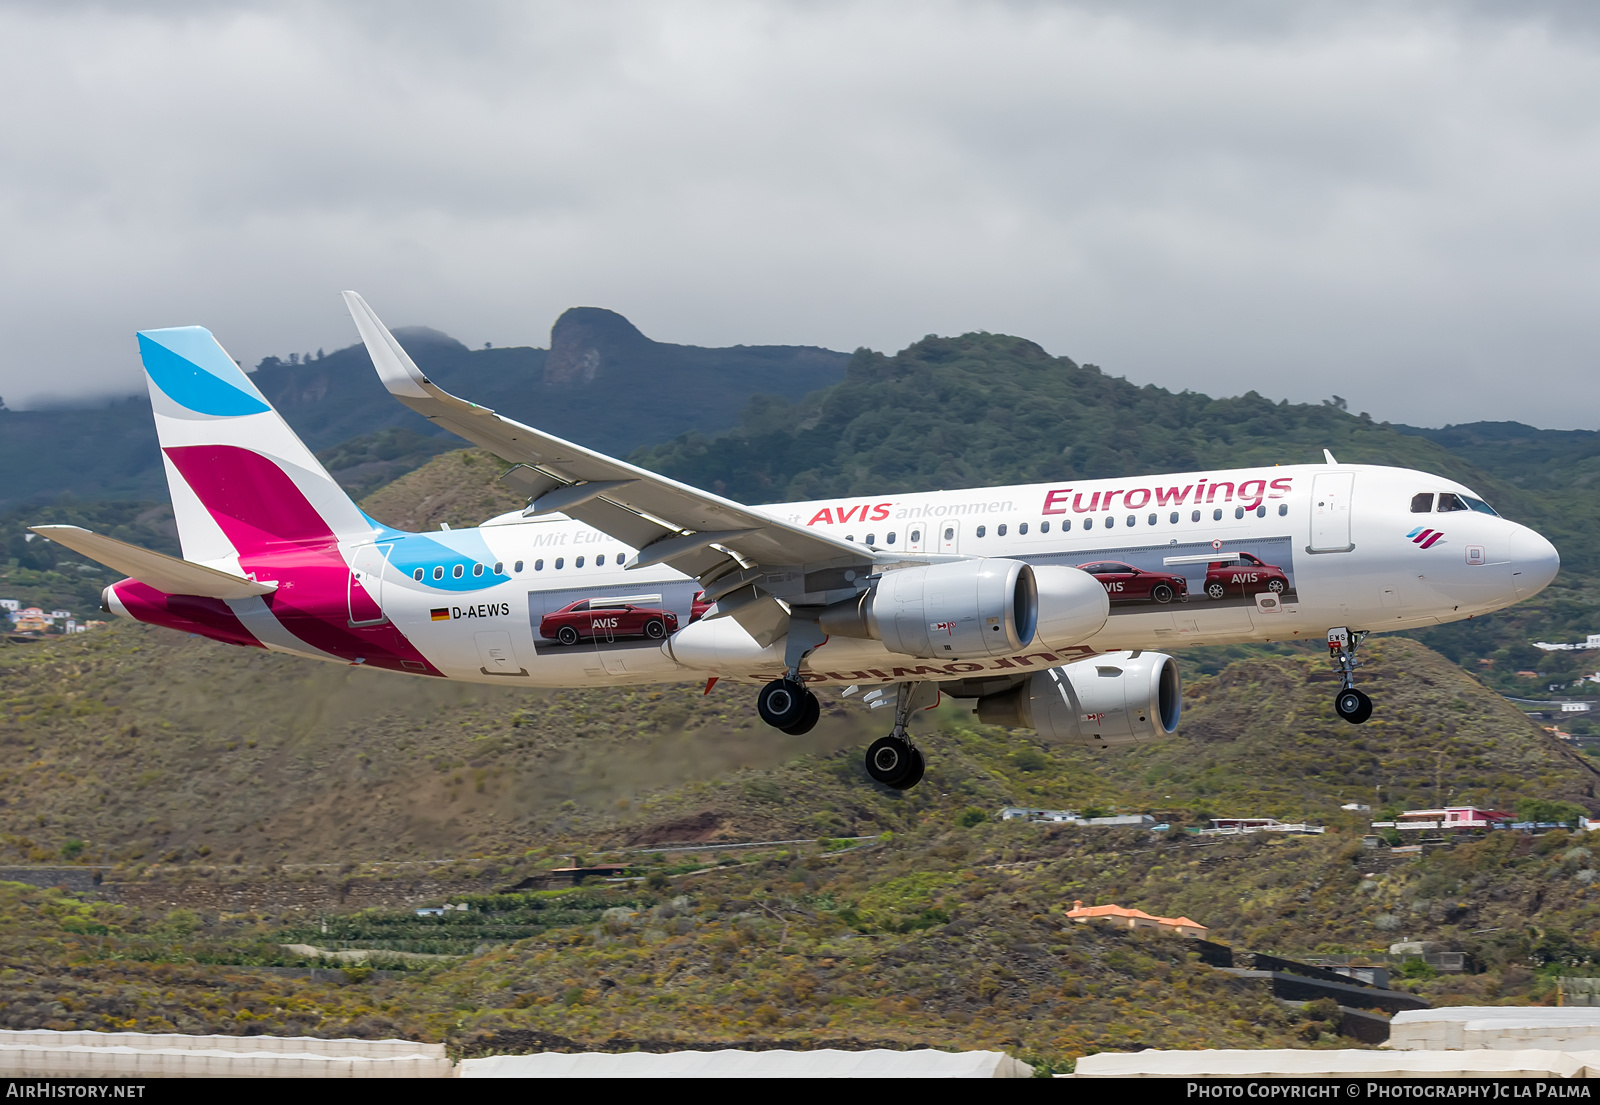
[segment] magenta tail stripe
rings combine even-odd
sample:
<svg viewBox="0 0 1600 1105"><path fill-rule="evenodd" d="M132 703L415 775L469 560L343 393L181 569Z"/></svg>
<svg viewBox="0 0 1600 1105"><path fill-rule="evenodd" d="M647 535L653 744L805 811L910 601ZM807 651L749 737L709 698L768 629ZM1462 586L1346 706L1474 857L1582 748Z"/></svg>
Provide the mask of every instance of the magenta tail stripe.
<svg viewBox="0 0 1600 1105"><path fill-rule="evenodd" d="M337 536L283 469L267 457L234 445L168 447L167 455L237 551L241 569L255 578L277 580L279 590L262 598L269 611L290 634L318 650L354 663L439 676L443 674L391 623L356 627L349 626L351 573L339 549Z"/></svg>
<svg viewBox="0 0 1600 1105"><path fill-rule="evenodd" d="M257 647L266 647L248 631L224 601L207 597L169 595L137 580L129 579L115 585L116 596L130 615L142 622L161 625L232 644Z"/></svg>

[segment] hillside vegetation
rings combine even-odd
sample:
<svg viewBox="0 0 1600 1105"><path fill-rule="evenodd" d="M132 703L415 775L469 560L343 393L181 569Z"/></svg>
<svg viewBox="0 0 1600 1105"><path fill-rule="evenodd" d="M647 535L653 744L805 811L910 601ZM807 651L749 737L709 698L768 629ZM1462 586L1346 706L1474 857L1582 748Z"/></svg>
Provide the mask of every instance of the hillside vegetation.
<svg viewBox="0 0 1600 1105"><path fill-rule="evenodd" d="M1350 799L1403 806L1448 799L1503 805L1564 798L1594 810L1594 769L1448 661L1403 638L1370 641L1366 674L1380 698L1379 717L1355 731L1332 716L1323 659L1310 651L1205 660L1188 685L1179 735L1120 753L1057 749L945 706L918 730L931 766L922 787L901 795L867 781L859 755L882 719L834 701L812 735L786 738L758 723L745 687L530 692L461 686L223 646L123 622L99 634L0 650L0 745L9 750L0 815L0 862L101 863L128 905L21 887L0 888L0 1025L30 1027L391 1035L447 1040L459 1051L736 1045L1001 1047L1057 1069L1088 1050L1134 1046L1321 1046L1337 1042L1325 1011L1285 1009L1264 990L1197 965L1179 940L1074 926L1060 916L1076 898L1198 918L1217 939L1282 954L1380 950L1399 937L1436 939L1471 953L1474 973L1406 983L1443 1002L1549 1001L1555 972L1593 970L1599 902L1591 847L1565 833L1500 836L1411 859L1361 847L1365 820L1337 808ZM451 859L411 906L461 900L472 910L427 921L402 908L307 913L292 901L365 900L375 861ZM1172 831L1091 830L991 820L1002 804L1160 812ZM629 861L646 882L529 893L506 890L573 854ZM368 949L402 974L382 979L354 966L332 984L285 977L286 943ZM1328 822L1326 837L1209 841L1180 832L1213 816L1245 814ZM636 849L670 841L775 840L862 837L866 844L724 852L720 864ZM337 892L307 899L272 891L293 869ZM436 964L392 959L397 951L457 955Z"/></svg>
<svg viewBox="0 0 1600 1105"><path fill-rule="evenodd" d="M429 858L472 852L503 855L576 834L598 847L621 847L680 822L739 839L902 832L926 815L1014 803L1172 810L1181 820L1250 814L1327 819L1356 828L1337 806L1352 799L1394 805L1450 799L1504 807L1531 796L1593 805L1595 770L1456 667L1404 639L1370 642L1369 681L1381 705L1373 721L1355 730L1333 716L1325 663L1313 654L1255 658L1189 682L1179 735L1114 755L1043 746L1029 734L985 727L954 706L935 713L939 732L927 734L930 782L902 796L870 785L858 759L882 719L845 703L830 703L825 723L806 739L779 735L758 722L748 688L723 685L707 696L695 685L543 692L450 683L230 647L152 627L119 623L102 632L40 645L0 649L0 745L14 749L0 781L17 799L0 807L0 844L13 860L58 858L77 839L79 859L121 863L235 858L236 862Z"/></svg>

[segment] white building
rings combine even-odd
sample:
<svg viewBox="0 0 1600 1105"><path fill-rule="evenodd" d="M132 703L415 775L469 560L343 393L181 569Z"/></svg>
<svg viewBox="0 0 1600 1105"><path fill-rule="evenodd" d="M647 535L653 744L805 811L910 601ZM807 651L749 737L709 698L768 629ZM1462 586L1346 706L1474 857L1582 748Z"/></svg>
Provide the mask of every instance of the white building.
<svg viewBox="0 0 1600 1105"><path fill-rule="evenodd" d="M9 612L17 612L20 608L20 604L19 600L11 599L0 599L0 608Z"/></svg>

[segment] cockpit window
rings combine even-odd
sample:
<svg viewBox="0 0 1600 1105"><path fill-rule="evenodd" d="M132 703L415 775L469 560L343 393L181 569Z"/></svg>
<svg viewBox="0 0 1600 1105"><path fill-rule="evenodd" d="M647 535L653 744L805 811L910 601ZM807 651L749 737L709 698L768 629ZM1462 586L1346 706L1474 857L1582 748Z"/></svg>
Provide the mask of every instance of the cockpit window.
<svg viewBox="0 0 1600 1105"><path fill-rule="evenodd" d="M1488 504L1485 501L1468 496L1460 496L1469 506L1474 511L1487 514L1493 516L1498 516L1497 512Z"/></svg>
<svg viewBox="0 0 1600 1105"><path fill-rule="evenodd" d="M1439 513L1461 511L1470 509L1462 497L1452 493L1439 493L1437 509Z"/></svg>
<svg viewBox="0 0 1600 1105"><path fill-rule="evenodd" d="M1428 513L1432 511L1433 503L1433 493L1419 493L1412 497L1410 511L1414 513Z"/></svg>

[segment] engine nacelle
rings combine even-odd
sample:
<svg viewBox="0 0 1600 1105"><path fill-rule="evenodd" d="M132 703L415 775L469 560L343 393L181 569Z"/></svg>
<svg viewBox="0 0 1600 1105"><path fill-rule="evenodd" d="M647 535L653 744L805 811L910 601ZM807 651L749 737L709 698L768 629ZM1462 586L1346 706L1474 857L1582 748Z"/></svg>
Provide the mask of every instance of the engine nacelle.
<svg viewBox="0 0 1600 1105"><path fill-rule="evenodd" d="M818 621L824 633L880 640L890 652L917 657L960 658L1001 655L1018 650L1034 641L1038 614L1038 595L1033 568L1020 561L1002 558L982 558L970 560L885 571L874 587L858 598L826 608Z"/></svg>
<svg viewBox="0 0 1600 1105"><path fill-rule="evenodd" d="M1175 660L1169 655L1151 652L1122 652L1091 658L1033 674L1015 689L978 699L977 716L986 724L1033 729L1042 740L1102 748L1140 742L1173 733L1181 715L1181 682Z"/></svg>
<svg viewBox="0 0 1600 1105"><path fill-rule="evenodd" d="M1101 583L1078 569L1059 566L1036 567L1003 557L979 559L897 569L884 572L872 589L855 598L826 608L818 620L823 631L832 635L880 640L891 652L917 657L961 658L1004 655L1032 645L1036 640L1057 649L1084 641L1102 628L1109 614L1109 600Z"/></svg>

